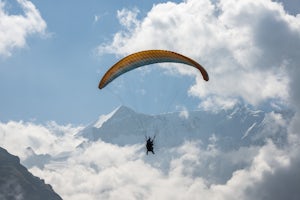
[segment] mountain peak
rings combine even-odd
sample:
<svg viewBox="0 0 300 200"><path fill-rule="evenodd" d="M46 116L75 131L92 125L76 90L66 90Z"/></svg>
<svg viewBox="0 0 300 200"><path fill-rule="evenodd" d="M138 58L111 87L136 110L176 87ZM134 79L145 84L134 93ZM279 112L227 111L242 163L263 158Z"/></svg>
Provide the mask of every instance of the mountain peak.
<svg viewBox="0 0 300 200"><path fill-rule="evenodd" d="M132 109L126 106L123 105L118 108L117 109L115 113L114 114L114 115L125 114L125 115L132 114L136 114L136 112Z"/></svg>
<svg viewBox="0 0 300 200"><path fill-rule="evenodd" d="M250 132L254 132L259 129L261 123L264 118L264 112L259 112L254 110L250 113L251 109L242 109L239 107L227 112L214 113L203 111L191 111L188 119L184 119L177 113L170 113L166 115L149 115L138 113L131 109L125 106L120 106L111 113L109 117L107 117L105 123L102 123L101 127L87 127L78 134L92 141L98 140L100 138L104 141L121 145L142 143L145 135L156 135L157 141L163 146L168 147L177 145L186 140L194 140L209 141L209 139L213 134L221 138L226 138L231 137L227 144L224 141L224 148L230 145L233 140L240 142L242 137ZM251 142L251 138L245 139L244 136L243 143ZM232 138L232 133L240 133L233 136Z"/></svg>
<svg viewBox="0 0 300 200"><path fill-rule="evenodd" d="M92 126L96 128L101 128L104 123L113 117L114 119L117 116L121 117L132 116L136 112L132 109L122 105L122 106L119 107L115 109L110 113L105 115L100 115L98 119L94 122Z"/></svg>

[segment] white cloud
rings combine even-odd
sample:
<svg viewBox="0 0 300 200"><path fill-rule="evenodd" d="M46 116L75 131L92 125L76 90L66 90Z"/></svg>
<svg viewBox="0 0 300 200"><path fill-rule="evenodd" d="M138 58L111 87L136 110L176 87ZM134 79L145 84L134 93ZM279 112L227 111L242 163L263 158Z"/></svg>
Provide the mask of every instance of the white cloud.
<svg viewBox="0 0 300 200"><path fill-rule="evenodd" d="M189 117L189 113L186 107L182 106L178 106L180 105L176 106L176 109L179 110L179 116L184 119L188 119Z"/></svg>
<svg viewBox="0 0 300 200"><path fill-rule="evenodd" d="M5 2L1 1L0 4L0 55L5 56L9 56L12 54L12 50L16 48L23 48L26 44L26 39L29 35L36 34L40 34L44 35L46 28L46 23L41 16L39 11L36 8L32 2L25 0L16 0L21 7L24 12L24 15L12 15L6 12L5 7Z"/></svg>
<svg viewBox="0 0 300 200"><path fill-rule="evenodd" d="M74 147L80 143L79 139L74 138L74 134L78 132L82 127L73 127L70 125L62 126L58 125L54 122L50 122L46 125L40 125L32 123L26 123L22 121L19 122L11 121L7 123L0 123L0 146L7 149L11 153L17 155L22 159L25 159L27 155L26 154L25 149L28 147L32 147L36 153L41 154L47 154L55 155L63 151L68 151L73 150Z"/></svg>
<svg viewBox="0 0 300 200"><path fill-rule="evenodd" d="M271 142L268 143L261 148L259 152L255 157L250 167L245 169L239 170L235 172L230 180L225 185L219 186L213 188L220 192L223 192L223 196L230 197L227 199L278 199L287 198L294 199L299 196L299 192L295 191L293 184L295 184L292 179L288 179L295 174L297 176L296 180L299 181L299 177L294 170L295 167L299 167L299 159L295 159L295 155L287 153L288 151L283 150L279 149ZM290 177L284 180L280 178L282 178L282 170ZM280 180L277 184L275 180ZM273 183L268 181L273 180ZM293 160L297 163L291 162ZM279 189L279 191L275 190ZM230 191L230 193L226 192ZM277 186L282 185L279 187Z"/></svg>
<svg viewBox="0 0 300 200"><path fill-rule="evenodd" d="M101 141L85 143L80 148L76 147L84 140L74 136L82 127L60 126L53 122L45 125L39 125L31 123L17 122L0 123L0 145L17 155L22 155L26 147L30 145L37 153L47 153L53 156L52 160L45 164L42 169L35 167L29 169L33 174L42 178L48 183L65 199L75 200L84 198L91 199L191 199L199 198L214 199L281 199L285 197L295 198L299 193L294 186L300 184L300 179L298 171L300 164L298 156L299 148L299 138L295 138L282 147L278 147L269 138L267 143L260 146L247 146L224 151L217 146L221 141L213 134L207 144L200 141L186 141L183 145L169 149L162 149L155 155L146 156L143 144L120 146L107 143ZM276 132L279 126L287 128L288 124L279 114L271 113L266 120L266 127L265 131ZM54 156L65 152L70 152L65 158L58 159ZM278 177L281 181L275 181ZM274 188L280 192L274 192ZM263 135L268 138L268 134Z"/></svg>
<svg viewBox="0 0 300 200"><path fill-rule="evenodd" d="M124 27L129 30L133 30L135 28L139 25L139 21L137 20L137 16L139 12L140 11L136 8L131 11L127 9L124 9L117 11L117 15L120 22Z"/></svg>
<svg viewBox="0 0 300 200"><path fill-rule="evenodd" d="M101 16L99 15L94 15L94 23L97 23L101 18Z"/></svg>
<svg viewBox="0 0 300 200"><path fill-rule="evenodd" d="M204 151L196 145L198 143L188 143L176 150L177 155L171 152L173 159L171 160L170 167L165 174L160 168L153 167L145 162L148 158L144 158L138 151L138 146L119 147L101 142L98 142L82 152L77 153L61 166L54 168L48 165L45 170L35 169L31 169L35 174L45 178L64 199L79 199L83 197L91 199L97 199L101 198L110 199L155 199L159 198L168 199L194 199L200 197L204 197L208 199L255 199L262 199L267 196L270 199L279 199L276 192L274 193L273 188L278 184L269 182L277 177L282 177L283 174L290 176L289 170L299 168L299 162L295 163L291 163L291 156L286 151L278 149L271 141L265 146L256 149L246 148L230 153L215 152L211 150ZM238 163L234 168L232 176L229 175L228 180L223 183L213 183L211 177L199 176L200 170L204 174L210 171L228 170L231 162L225 162L226 158L233 159ZM289 187L293 187L288 179L279 184L286 185L280 190L289 197L300 194L296 191L292 194L287 194ZM244 166L241 170L237 167L244 160ZM297 178L293 184L300 184ZM292 174L295 174L297 170L293 170ZM238 153L242 156L237 157ZM260 189L265 187L267 190ZM217 161L221 159L222 163Z"/></svg>
<svg viewBox="0 0 300 200"><path fill-rule="evenodd" d="M101 53L112 53L122 55L126 55L140 50L153 48L174 50L187 55L198 61L205 66L210 76L210 81L205 84L200 75L196 77L196 84L192 86L190 93L205 99L212 95L227 99L239 97L251 104L256 105L270 99L280 99L286 101L289 96L290 76L287 72L299 65L300 29L299 17L286 13L281 4L268 0L252 1L248 0L242 1L231 0L227 1L206 1L188 0L178 4L169 2L155 5L142 20L137 19L137 11L120 10L118 17L125 29L116 33L111 43L100 45Z"/></svg>
<svg viewBox="0 0 300 200"><path fill-rule="evenodd" d="M228 109L232 108L239 102L235 99L231 99L221 98L217 96L213 96L208 98L204 101L203 100L199 106L205 110L215 112L219 111L220 108L225 110ZM194 89L193 87L192 90ZM196 90L195 92L197 92Z"/></svg>

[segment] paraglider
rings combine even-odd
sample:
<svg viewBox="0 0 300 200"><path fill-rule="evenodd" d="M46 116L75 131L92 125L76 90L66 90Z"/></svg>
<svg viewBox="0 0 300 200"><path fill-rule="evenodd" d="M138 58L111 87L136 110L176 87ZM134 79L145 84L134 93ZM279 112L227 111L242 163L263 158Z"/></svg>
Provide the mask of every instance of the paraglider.
<svg viewBox="0 0 300 200"><path fill-rule="evenodd" d="M191 66L199 70L204 80L206 81L210 80L207 72L199 63L184 55L174 52L166 50L146 50L131 54L123 58L116 63L109 69L106 72L100 81L98 87L99 89L103 89L105 87L111 82L123 74L134 69L147 65L158 63L170 62L175 63L180 63ZM153 148L155 136L153 138L149 137L146 137L146 144L147 156L149 151L155 154Z"/></svg>
<svg viewBox="0 0 300 200"><path fill-rule="evenodd" d="M151 137L147 137L149 138L146 140L146 148L147 150L146 155L147 153L147 156L149 151L153 153L154 154L155 154L153 148L155 136L152 140Z"/></svg>
<svg viewBox="0 0 300 200"><path fill-rule="evenodd" d="M152 64L157 63L169 62L178 63L182 63L197 68L201 73L205 81L208 81L209 79L208 73L206 71L200 64L190 58L175 52L164 50L147 50L145 51L141 51L127 56L122 59L111 67L105 74L102 78L99 84L99 89L102 89L112 81L121 75L129 71L143 66Z"/></svg>

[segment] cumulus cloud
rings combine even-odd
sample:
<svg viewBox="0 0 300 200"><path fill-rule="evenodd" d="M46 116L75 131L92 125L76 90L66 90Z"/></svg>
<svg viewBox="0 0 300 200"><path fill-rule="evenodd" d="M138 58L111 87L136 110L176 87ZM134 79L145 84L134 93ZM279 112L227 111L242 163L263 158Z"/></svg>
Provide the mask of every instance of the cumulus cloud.
<svg viewBox="0 0 300 200"><path fill-rule="evenodd" d="M47 26L40 13L37 9L32 2L25 0L16 0L21 7L24 13L25 14L13 15L8 13L5 8L5 2L3 1L0 2L0 55L5 56L9 56L12 54L12 50L18 48L23 48L26 44L26 39L29 35L36 34L40 34L45 35L46 27Z"/></svg>
<svg viewBox="0 0 300 200"><path fill-rule="evenodd" d="M156 48L173 50L187 55L198 61L206 67L211 77L209 83L204 83L200 75L196 75L196 82L190 89L189 93L199 97L203 100L211 101L212 96L220 98L231 99L240 97L248 103L256 105L271 99L277 99L287 101L291 92L288 86L296 85L288 72L294 70L299 63L300 31L299 16L290 15L284 10L283 5L269 0L253 1L248 0L244 1L231 0L227 1L206 1L188 0L178 4L170 2L155 5L143 19L138 19L136 10L119 11L118 17L124 29L116 33L111 42L98 46L102 53L113 53L119 55L125 55L139 50Z"/></svg>
<svg viewBox="0 0 300 200"><path fill-rule="evenodd" d="M224 185L215 185L213 188L214 191L218 191L219 194L221 194L220 199L282 199L284 194L278 195L278 193L273 191L276 187L277 183L266 182L270 181L266 179L266 177L275 180L279 174L276 173L284 168L285 173L291 174L295 175L295 171L289 173L288 170L297 166L299 164L293 165L290 159L294 156L287 154L286 151L278 149L271 141L260 149L258 154L254 158L252 164L247 168L239 170L233 173L232 178ZM294 182L290 179L281 180L277 179L282 185L281 191L284 191L285 194L292 191L289 190L289 187L294 187ZM295 192L292 194L286 195L294 198L299 196L299 192ZM298 181L300 179L296 178Z"/></svg>

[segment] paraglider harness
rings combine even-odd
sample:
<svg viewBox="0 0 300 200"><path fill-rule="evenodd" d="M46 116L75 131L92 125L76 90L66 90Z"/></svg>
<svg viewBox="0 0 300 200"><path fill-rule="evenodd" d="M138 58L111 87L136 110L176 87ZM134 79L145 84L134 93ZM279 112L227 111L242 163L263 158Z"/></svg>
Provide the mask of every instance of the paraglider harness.
<svg viewBox="0 0 300 200"><path fill-rule="evenodd" d="M153 153L154 154L155 154L153 149L154 141L156 134L153 138L152 140L150 136L149 137L145 136L146 140L146 148L147 150L146 155L147 153L147 156L149 151Z"/></svg>

